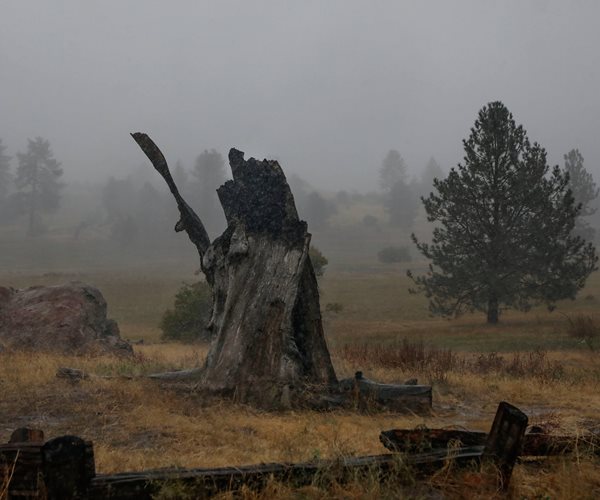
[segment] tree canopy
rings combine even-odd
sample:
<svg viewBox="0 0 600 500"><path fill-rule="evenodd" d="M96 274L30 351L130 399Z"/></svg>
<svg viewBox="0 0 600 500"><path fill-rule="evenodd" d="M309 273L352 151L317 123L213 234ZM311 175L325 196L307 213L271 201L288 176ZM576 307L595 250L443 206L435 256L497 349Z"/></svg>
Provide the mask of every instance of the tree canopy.
<svg viewBox="0 0 600 500"><path fill-rule="evenodd" d="M492 102L480 110L469 137L463 141L465 153L464 162L452 169L446 179L434 181L435 192L422 199L429 221L436 223L431 243L420 242L413 234L413 239L419 251L431 261L428 274L412 277L419 291L423 291L429 300L431 313L448 316L475 310L487 312L487 322L496 323L503 308L527 309L542 302L552 308L557 300L574 297L592 271L596 269L597 257L593 246L573 233L576 218L581 209L575 202L569 186L568 175L558 167L549 168L545 150L537 143L530 143L522 126L517 126L509 110L500 102Z"/></svg>

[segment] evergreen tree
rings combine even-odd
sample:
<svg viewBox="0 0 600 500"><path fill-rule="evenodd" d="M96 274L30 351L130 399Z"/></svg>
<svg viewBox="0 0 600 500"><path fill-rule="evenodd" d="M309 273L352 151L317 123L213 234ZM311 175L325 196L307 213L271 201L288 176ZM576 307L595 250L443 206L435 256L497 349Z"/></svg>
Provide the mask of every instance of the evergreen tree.
<svg viewBox="0 0 600 500"><path fill-rule="evenodd" d="M188 177L189 179L188 173L180 160L177 161L173 170L172 176L175 182L179 189L183 192L186 188L188 181Z"/></svg>
<svg viewBox="0 0 600 500"><path fill-rule="evenodd" d="M309 225L309 227L319 230L327 227L328 221L331 216L337 213L337 209L334 203L320 195L317 191L314 191L308 195L304 214Z"/></svg>
<svg viewBox="0 0 600 500"><path fill-rule="evenodd" d="M2 141L0 138L0 204L2 204L6 199L9 192L9 187L12 179L10 169L10 161L11 157L5 154L6 146L2 145Z"/></svg>
<svg viewBox="0 0 600 500"><path fill-rule="evenodd" d="M571 190L576 204L581 204L581 209L575 221L575 233L585 239L591 241L595 238L595 231L583 217L587 217L593 215L597 209L591 205L597 197L600 191L593 179L592 174L585 169L584 164L584 159L579 150L575 149L564 155L565 165L565 170L569 175L569 187Z"/></svg>
<svg viewBox="0 0 600 500"><path fill-rule="evenodd" d="M410 185L404 180L401 179L396 182L385 196L384 201L384 206L389 214L390 220L390 224L403 230L408 231L413 227L414 221L418 211L419 205L418 192L418 186L413 181Z"/></svg>
<svg viewBox="0 0 600 500"><path fill-rule="evenodd" d="M60 192L63 185L59 180L63 173L59 163L53 156L49 142L38 136L35 140L29 139L26 153L17 153L18 165L15 182L22 209L29 214L28 235L38 234L42 228L40 217L40 212L52 212L58 209L60 201Z"/></svg>
<svg viewBox="0 0 600 500"><path fill-rule="evenodd" d="M195 190L198 212L205 224L208 232L216 232L224 223L224 217L218 199L216 192L217 188L225 182L225 162L222 155L214 149L209 150L204 150L197 158L193 169L191 173L195 180Z"/></svg>
<svg viewBox="0 0 600 500"><path fill-rule="evenodd" d="M435 192L422 199L430 222L436 222L431 244L420 243L413 234L413 239L420 252L432 262L426 275L415 277L409 272L420 291L424 291L430 302L430 309L434 314L455 315L466 310L486 310L488 323L497 323L501 308L529 309L532 305L544 303L553 309L556 300L575 297L592 271L596 269L597 258L594 247L572 232L579 210L568 187L568 176L557 166L551 170L547 164L545 151L538 143L530 144L523 127L516 125L510 112L501 102L493 102L482 108L467 140L463 141L465 152L464 163L452 169L446 179L434 181Z"/></svg>
<svg viewBox="0 0 600 500"><path fill-rule="evenodd" d="M381 187L384 191L384 205L390 217L390 224L405 230L412 228L418 209L418 201L416 189L414 182L409 184L407 176L407 167L400 153L396 150L390 150L384 158L380 172L380 183Z"/></svg>
<svg viewBox="0 0 600 500"><path fill-rule="evenodd" d="M397 182L402 181L406 182L407 172L406 173L407 168L403 158L397 150L392 149L387 154L382 163L380 171L380 185L383 190L390 190Z"/></svg>
<svg viewBox="0 0 600 500"><path fill-rule="evenodd" d="M424 169L421 176L419 190L422 195L426 196L430 193L433 188L435 179L441 179L444 175L444 174L440 166L435 159L431 157Z"/></svg>
<svg viewBox="0 0 600 500"><path fill-rule="evenodd" d="M130 176L124 179L116 179L111 176L102 190L102 204L107 216L107 222L110 224L124 219L135 211L135 203L137 194Z"/></svg>

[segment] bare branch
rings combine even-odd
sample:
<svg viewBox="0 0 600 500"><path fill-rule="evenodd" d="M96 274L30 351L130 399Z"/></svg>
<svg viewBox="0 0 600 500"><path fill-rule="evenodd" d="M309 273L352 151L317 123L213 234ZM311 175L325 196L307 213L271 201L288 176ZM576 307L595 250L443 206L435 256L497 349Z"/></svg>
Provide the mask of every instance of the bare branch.
<svg viewBox="0 0 600 500"><path fill-rule="evenodd" d="M175 231L179 232L185 230L191 240L197 248L201 259L210 244L210 240L203 224L198 216L182 197L170 173L168 165L164 156L160 150L148 135L144 133L137 132L130 134L152 163L154 167L165 180L177 203L180 214L180 219L175 226Z"/></svg>

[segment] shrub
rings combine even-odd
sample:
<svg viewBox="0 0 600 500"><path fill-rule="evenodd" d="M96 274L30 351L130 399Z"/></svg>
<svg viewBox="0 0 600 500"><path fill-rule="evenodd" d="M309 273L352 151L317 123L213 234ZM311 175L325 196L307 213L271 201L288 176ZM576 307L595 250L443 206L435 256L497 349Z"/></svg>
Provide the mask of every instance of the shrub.
<svg viewBox="0 0 600 500"><path fill-rule="evenodd" d="M319 249L313 246L310 246L309 251L309 256L313 266L314 271L316 276L319 277L323 276L326 267L328 263L328 260L322 253Z"/></svg>
<svg viewBox="0 0 600 500"><path fill-rule="evenodd" d="M404 247L399 247L391 246L385 248L378 252L378 259L380 262L387 263L410 262L412 259L408 248Z"/></svg>
<svg viewBox="0 0 600 500"><path fill-rule="evenodd" d="M159 325L162 331L161 339L166 340L174 340L188 342L203 340L209 340L211 335L206 326L210 319L212 311L212 294L207 282L198 282L193 284L185 284L179 289L175 297L174 309L170 309L165 312Z"/></svg>
<svg viewBox="0 0 600 500"><path fill-rule="evenodd" d="M567 328L567 332L570 337L585 343L588 348L593 351L594 349L594 343L597 338L600 337L600 328L591 316L579 315L575 317L566 316L568 323Z"/></svg>
<svg viewBox="0 0 600 500"><path fill-rule="evenodd" d="M325 310L326 312L339 313L343 311L343 304L335 302L333 303L327 303L325 306Z"/></svg>

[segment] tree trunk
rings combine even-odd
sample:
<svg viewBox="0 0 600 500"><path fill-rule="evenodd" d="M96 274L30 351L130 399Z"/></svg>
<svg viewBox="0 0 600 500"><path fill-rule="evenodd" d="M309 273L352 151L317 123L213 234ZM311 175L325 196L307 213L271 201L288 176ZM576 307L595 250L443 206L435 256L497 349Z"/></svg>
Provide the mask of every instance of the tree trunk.
<svg viewBox="0 0 600 500"><path fill-rule="evenodd" d="M167 183L177 202L181 218L175 227L177 231L185 230L198 249L202 269L213 290L213 312L209 327L214 333L214 339L203 369L199 375L199 388L235 397L239 401L269 408L289 405L291 397L304 391L307 386L329 386L337 382L323 333L316 277L308 254L310 239L305 222L299 220L291 191L280 166L276 161L244 160L242 152L232 149L229 154L233 178L218 189L219 198L224 210L228 226L224 233L211 243L200 220L179 194L161 152L145 134L131 134Z"/></svg>
<svg viewBox="0 0 600 500"><path fill-rule="evenodd" d="M497 324L499 319L499 306L497 297L493 293L488 300L487 319L487 323L492 324Z"/></svg>

